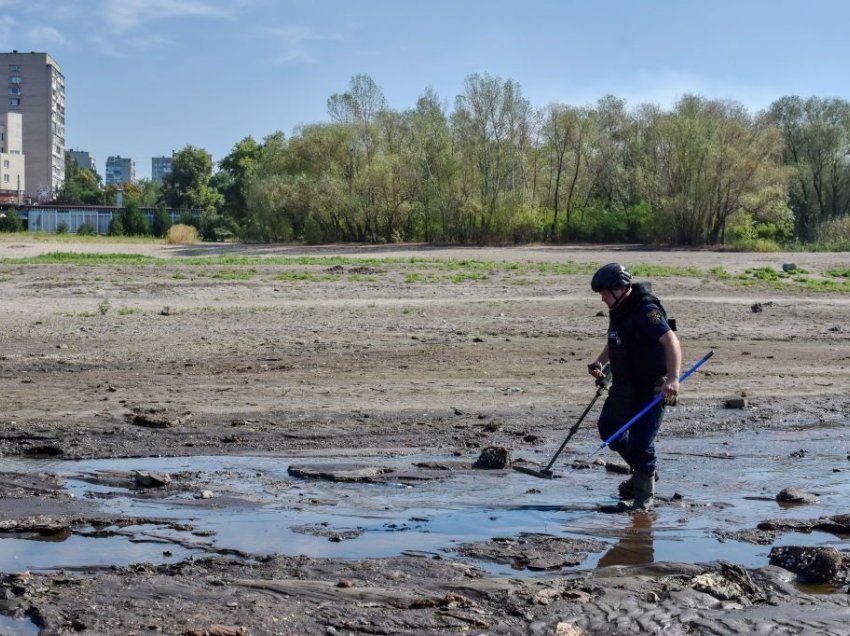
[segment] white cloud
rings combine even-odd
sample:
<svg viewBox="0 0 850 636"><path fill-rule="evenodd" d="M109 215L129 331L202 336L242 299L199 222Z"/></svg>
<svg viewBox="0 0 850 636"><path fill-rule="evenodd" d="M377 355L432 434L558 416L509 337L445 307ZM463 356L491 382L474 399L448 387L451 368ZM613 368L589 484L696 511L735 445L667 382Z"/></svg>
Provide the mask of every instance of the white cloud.
<svg viewBox="0 0 850 636"><path fill-rule="evenodd" d="M102 5L103 17L111 31L118 34L127 32L145 21L175 17L197 16L204 17L222 17L230 15L230 11L220 7L209 1L195 0L105 0Z"/></svg>
<svg viewBox="0 0 850 636"><path fill-rule="evenodd" d="M39 27L34 27L27 30L27 38L38 45L35 47L42 51L48 47L45 45L53 45L62 44L66 41L64 36L58 29L48 26L43 26Z"/></svg>
<svg viewBox="0 0 850 636"><path fill-rule="evenodd" d="M314 28L307 26L285 26L270 29L269 32L277 41L282 53L275 58L278 63L296 62L313 63L317 61L308 49L307 43L311 42L338 39L339 35L324 35L318 32Z"/></svg>

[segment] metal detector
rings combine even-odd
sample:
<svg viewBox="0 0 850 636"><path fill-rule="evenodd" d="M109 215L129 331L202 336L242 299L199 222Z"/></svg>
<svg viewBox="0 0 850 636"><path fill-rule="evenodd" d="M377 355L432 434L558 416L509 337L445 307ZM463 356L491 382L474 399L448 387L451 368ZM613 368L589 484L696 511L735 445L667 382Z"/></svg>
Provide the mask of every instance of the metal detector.
<svg viewBox="0 0 850 636"><path fill-rule="evenodd" d="M577 431L585 418L598 399L608 387L611 377L610 365L606 364L602 370L604 375L596 379L595 383L598 388L592 400L576 422L569 431L568 435L544 469L537 470L524 466L512 466L515 470L535 477L547 479L553 479L554 475L551 469L557 459L572 437Z"/></svg>

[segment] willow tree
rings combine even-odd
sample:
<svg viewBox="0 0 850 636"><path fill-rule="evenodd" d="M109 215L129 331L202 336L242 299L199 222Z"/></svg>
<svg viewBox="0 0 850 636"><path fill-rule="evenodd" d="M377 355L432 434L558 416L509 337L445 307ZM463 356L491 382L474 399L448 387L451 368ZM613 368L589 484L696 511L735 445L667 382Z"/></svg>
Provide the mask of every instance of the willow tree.
<svg viewBox="0 0 850 636"><path fill-rule="evenodd" d="M559 217L562 206L564 211L566 234L569 235L572 214L580 177L586 165L586 143L592 121L588 110L554 103L547 109L542 128L542 138L548 159L548 183L552 208L552 220L550 228L550 236L553 241L558 239Z"/></svg>
<svg viewBox="0 0 850 636"><path fill-rule="evenodd" d="M643 122L644 146L643 169L654 175L644 183L649 186L645 194L660 216L658 239L693 245L723 241L727 222L734 213L743 210L758 212L761 208L775 205L785 183L785 174L781 166L782 139L776 128L763 119L751 116L739 103L706 99L699 96L689 95L682 98L671 112L646 111L653 119Z"/></svg>
<svg viewBox="0 0 850 636"><path fill-rule="evenodd" d="M415 160L418 178L414 195L414 206L426 241L466 241L469 237L469 226L457 211L464 209L456 187L457 163L448 118L434 89L428 88L417 101L416 107L411 114L411 122L413 137L412 151L416 154Z"/></svg>
<svg viewBox="0 0 850 636"><path fill-rule="evenodd" d="M503 230L513 205L521 203L522 189L524 182L522 148L528 140L530 109L529 103L523 96L518 83L486 75L473 74L465 78L463 94L457 97L452 122L455 144L463 167L461 176L467 180L464 185L474 188L477 193L477 238L481 241L488 241Z"/></svg>
<svg viewBox="0 0 850 636"><path fill-rule="evenodd" d="M850 211L850 164L847 159L850 154L850 103L842 99L825 99L814 97L805 100L796 96L788 96L775 101L768 110L769 115L782 132L785 146L783 161L794 171L789 191L790 203L794 212L798 236L805 240L814 238L818 225L825 221L847 215Z"/></svg>

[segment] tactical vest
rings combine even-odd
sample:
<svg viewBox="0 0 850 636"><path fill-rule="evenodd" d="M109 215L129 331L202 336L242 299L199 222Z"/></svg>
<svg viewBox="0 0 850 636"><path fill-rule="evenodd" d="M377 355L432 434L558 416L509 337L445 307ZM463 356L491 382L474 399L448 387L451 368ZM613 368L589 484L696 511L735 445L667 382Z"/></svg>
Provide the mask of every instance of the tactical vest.
<svg viewBox="0 0 850 636"><path fill-rule="evenodd" d="M652 294L649 283L637 283L632 286L632 291L622 304L609 313L608 347L610 364L615 381L623 381L635 384L654 384L658 379L666 374L666 359L664 349L658 340L650 337L640 329L637 323L641 309L651 304L660 310L671 329L675 330L675 324L668 320L666 311L657 297Z"/></svg>

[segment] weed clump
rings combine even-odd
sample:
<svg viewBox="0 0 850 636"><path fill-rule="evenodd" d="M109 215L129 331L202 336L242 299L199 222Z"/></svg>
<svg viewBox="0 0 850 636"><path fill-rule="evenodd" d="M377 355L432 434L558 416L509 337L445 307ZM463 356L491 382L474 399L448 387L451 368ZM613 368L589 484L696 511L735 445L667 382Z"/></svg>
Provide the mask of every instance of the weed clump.
<svg viewBox="0 0 850 636"><path fill-rule="evenodd" d="M176 224L170 227L166 235L166 243L171 244L191 244L198 243L200 239L197 229L193 226L182 224Z"/></svg>

